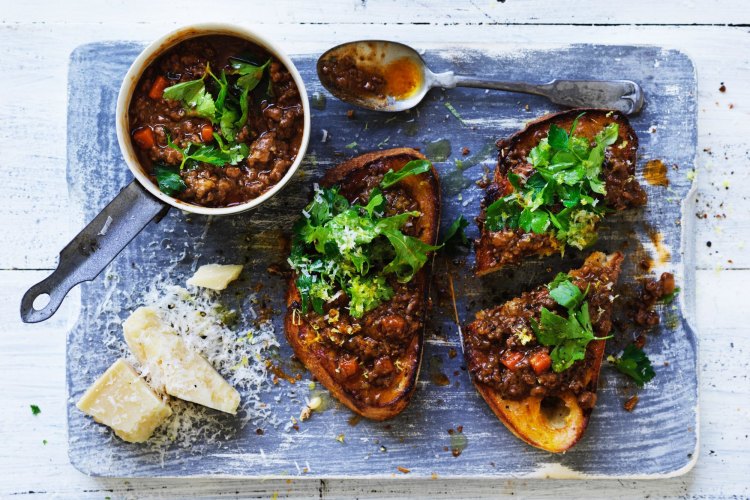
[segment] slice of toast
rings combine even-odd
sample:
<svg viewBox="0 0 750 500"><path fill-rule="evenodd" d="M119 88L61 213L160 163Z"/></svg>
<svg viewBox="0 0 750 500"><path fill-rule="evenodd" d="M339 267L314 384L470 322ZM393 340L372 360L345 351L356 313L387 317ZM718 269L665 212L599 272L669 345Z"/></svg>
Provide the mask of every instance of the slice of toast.
<svg viewBox="0 0 750 500"><path fill-rule="evenodd" d="M543 307L554 312L561 308L550 295L548 287L543 285L495 308L477 312L475 321L466 326L463 332L464 355L476 389L495 414L513 434L532 446L551 452L564 452L577 443L584 433L596 400L597 382L604 352L605 340L592 340L587 344L584 359L576 361L567 369L557 373L547 364L539 363L549 351L549 347L541 345L535 334L534 323L539 321ZM608 255L596 251L588 257L581 268L568 272L573 284L585 293L595 337L605 337L610 333L614 287L619 276L623 256L619 253Z"/></svg>
<svg viewBox="0 0 750 500"><path fill-rule="evenodd" d="M416 386L422 353L425 308L427 303L428 264L407 283L400 283L391 275L387 279L396 296L356 319L349 315L345 294L325 306L326 315L322 316L313 311L301 313L301 296L294 274L289 281L285 322L286 336L296 355L312 373L336 398L353 411L369 419L382 420L394 417L406 408ZM372 190L389 170L398 171L411 160L426 159L418 150L399 148L365 154L347 161L329 170L322 181L324 187L339 186L339 192L352 203L366 204ZM390 216L410 210L418 210L422 215L414 218L408 229L409 234L430 245L435 245L439 229L440 193L437 172L432 168L424 173L407 177L383 191L386 199L386 215ZM326 341L333 328L346 329L348 335L342 346ZM386 351L393 353L383 356L376 354ZM334 325L329 321L334 315L337 320Z"/></svg>
<svg viewBox="0 0 750 500"><path fill-rule="evenodd" d="M617 123L619 128L617 141L606 149L605 158L601 169L607 195L595 195L608 209L621 210L641 206L646 203L646 194L635 178L636 155L638 146L638 138L625 115L618 112L595 109L575 109L545 116L528 124L524 129L506 139L499 140L497 144L499 152L498 161L493 180L487 188L482 213L478 219L481 235L476 244L476 273L481 276L497 270L505 266L518 264L524 259L534 256L547 256L563 251L562 243L550 232L539 234L521 229L506 229L491 231L485 228L486 208L499 198L509 195L515 190L507 175L511 172L527 179L535 171L528 159L530 152L548 133L551 123L569 131L576 117L584 113L578 120L575 135L591 140L610 123Z"/></svg>

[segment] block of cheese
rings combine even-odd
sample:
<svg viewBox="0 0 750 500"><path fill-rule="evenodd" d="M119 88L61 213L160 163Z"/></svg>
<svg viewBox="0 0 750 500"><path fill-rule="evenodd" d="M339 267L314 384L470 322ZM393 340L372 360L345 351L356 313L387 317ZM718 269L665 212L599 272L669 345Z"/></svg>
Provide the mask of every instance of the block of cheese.
<svg viewBox="0 0 750 500"><path fill-rule="evenodd" d="M147 307L140 307L132 313L123 325L125 340L136 357L151 374L151 382L157 390L162 390L172 396L235 415L240 402L240 395L213 367L210 363L197 352L186 345L182 338L160 319L155 310Z"/></svg>
<svg viewBox="0 0 750 500"><path fill-rule="evenodd" d="M187 285L197 286L217 290L223 290L227 288L228 284L237 279L243 269L243 265L230 265L208 264L200 267L191 278L187 280Z"/></svg>
<svg viewBox="0 0 750 500"><path fill-rule="evenodd" d="M77 403L77 407L96 421L112 428L117 436L128 442L139 443L148 440L156 428L172 414L170 407L160 398L124 359L119 359L98 378Z"/></svg>

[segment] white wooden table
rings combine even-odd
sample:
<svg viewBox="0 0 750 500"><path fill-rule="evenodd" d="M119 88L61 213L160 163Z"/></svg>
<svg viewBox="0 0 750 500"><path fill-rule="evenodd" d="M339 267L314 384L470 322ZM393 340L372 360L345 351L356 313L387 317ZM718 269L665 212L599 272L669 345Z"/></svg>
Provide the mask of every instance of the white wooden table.
<svg viewBox="0 0 750 500"><path fill-rule="evenodd" d="M750 175L750 2L739 0L594 2L421 0L411 3L399 0L359 0L235 2L164 2L141 0L58 2L1 0L0 11L0 205L3 234L0 246L0 403L0 497L35 494L68 498L271 496L398 496L452 497L508 494L544 497L750 496L750 380L747 373L750 337L744 300L750 281L750 254L744 249L750 234ZM104 40L150 40L177 26L200 21L230 21L276 38L289 53L317 52L332 44L356 38L390 38L418 46L431 42L464 44L480 41L513 46L559 46L575 43L654 44L682 50L695 61L699 81L698 210L708 216L697 220L697 299L696 324L700 345L701 455L693 471L679 478L653 481L418 481L401 478L386 482L297 480L263 482L231 479L169 480L96 479L79 474L67 461L64 335L77 318L79 297L74 291L53 319L35 326L22 325L17 311L22 293L54 268L58 252L82 226L69 210L65 172L67 66L70 52L79 44ZM30 404L37 404L43 412L32 417Z"/></svg>

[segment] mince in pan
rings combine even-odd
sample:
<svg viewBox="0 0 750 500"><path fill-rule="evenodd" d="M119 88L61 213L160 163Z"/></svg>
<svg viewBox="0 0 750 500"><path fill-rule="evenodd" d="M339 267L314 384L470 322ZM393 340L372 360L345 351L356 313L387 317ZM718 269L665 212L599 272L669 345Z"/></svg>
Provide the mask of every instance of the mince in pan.
<svg viewBox="0 0 750 500"><path fill-rule="evenodd" d="M150 64L139 81L129 108L129 123L132 140L143 169L164 193L189 203L207 207L225 207L244 203L263 194L283 178L298 154L303 132L303 109L298 89L290 73L275 57L259 46L236 37L213 35L193 38L179 43Z"/></svg>

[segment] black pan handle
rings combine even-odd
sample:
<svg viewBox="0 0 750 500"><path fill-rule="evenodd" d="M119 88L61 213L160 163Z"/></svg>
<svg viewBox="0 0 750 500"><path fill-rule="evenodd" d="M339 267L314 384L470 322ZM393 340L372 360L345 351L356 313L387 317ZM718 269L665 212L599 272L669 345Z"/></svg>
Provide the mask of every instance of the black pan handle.
<svg viewBox="0 0 750 500"><path fill-rule="evenodd" d="M49 319L57 310L68 292L76 285L84 281L90 281L97 277L101 272L149 222L156 218L161 219L168 211L170 207L150 194L136 181L132 181L61 251L58 266L50 276L30 288L22 298L20 312L22 320L26 323L36 323ZM46 294L49 298L47 305L38 304L39 309L35 309L34 303L38 298L41 302Z"/></svg>

